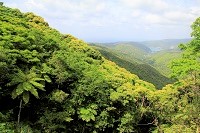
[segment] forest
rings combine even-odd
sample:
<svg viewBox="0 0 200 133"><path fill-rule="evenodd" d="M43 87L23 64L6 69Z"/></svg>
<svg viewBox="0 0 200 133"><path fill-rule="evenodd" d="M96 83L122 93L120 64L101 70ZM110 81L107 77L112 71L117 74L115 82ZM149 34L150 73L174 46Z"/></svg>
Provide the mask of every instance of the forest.
<svg viewBox="0 0 200 133"><path fill-rule="evenodd" d="M81 40L69 34L61 34L58 30L51 28L47 22L41 17L30 12L26 13L22 13L19 9L14 9L4 6L1 2L0 7L0 132L5 133L99 133L103 132L108 133L128 133L132 132L137 133L200 133L200 17L191 25L192 31L192 39L189 43L179 45L182 54L180 58L172 61L170 67L172 72L171 77L175 79L172 83L166 85L162 88L156 88L153 84L141 79L135 74L130 72L125 69L120 67L113 62L106 59L100 52Z"/></svg>
<svg viewBox="0 0 200 133"><path fill-rule="evenodd" d="M114 62L119 66L124 68L130 72L135 74L141 79L148 82L153 84L157 89L160 89L166 85L175 81L175 79L171 79L168 77L162 74L161 73L157 67L157 69L150 65L151 64L146 63L147 61L146 61L147 59L143 60L138 59L134 58L128 53L127 54L126 50L124 54L115 50L100 46L101 45L93 45L89 44L94 48L97 49L102 55L104 57L109 60ZM166 66L164 63L163 66L165 66L166 68L167 65L166 60L163 60L163 57L165 56L160 56L165 63L166 63ZM148 61L148 62L152 62L151 59L148 59ZM161 69L165 71L166 73L167 69ZM162 65L158 65L158 66L162 66ZM129 52L132 53L133 51ZM139 53L141 53L140 50ZM122 46L125 47L127 46ZM134 46L133 48L135 48Z"/></svg>

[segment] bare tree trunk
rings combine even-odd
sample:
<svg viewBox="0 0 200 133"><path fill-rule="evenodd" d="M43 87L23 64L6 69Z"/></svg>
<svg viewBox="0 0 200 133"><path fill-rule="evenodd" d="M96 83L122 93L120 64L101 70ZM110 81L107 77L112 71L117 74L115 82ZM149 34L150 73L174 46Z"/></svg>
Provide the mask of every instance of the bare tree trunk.
<svg viewBox="0 0 200 133"><path fill-rule="evenodd" d="M20 117L22 105L22 98L20 101L19 110L17 123L17 128L20 129Z"/></svg>

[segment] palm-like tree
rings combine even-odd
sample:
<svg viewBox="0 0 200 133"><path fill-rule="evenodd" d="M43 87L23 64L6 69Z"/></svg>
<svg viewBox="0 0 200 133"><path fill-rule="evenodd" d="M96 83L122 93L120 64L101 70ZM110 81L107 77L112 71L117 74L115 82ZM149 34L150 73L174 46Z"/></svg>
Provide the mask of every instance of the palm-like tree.
<svg viewBox="0 0 200 133"><path fill-rule="evenodd" d="M11 82L8 83L8 86L15 86L15 89L13 90L11 95L13 99L20 97L20 101L18 117L18 126L19 126L22 103L24 101L25 105L26 104L28 103L30 98L30 94L34 95L37 98L39 98L38 94L38 90L36 89L39 89L43 91L45 91L44 87L45 87L44 85L39 82L46 80L44 79L39 77L33 70L29 70L28 72L23 72L22 70L18 70L18 72L12 75L11 78Z"/></svg>

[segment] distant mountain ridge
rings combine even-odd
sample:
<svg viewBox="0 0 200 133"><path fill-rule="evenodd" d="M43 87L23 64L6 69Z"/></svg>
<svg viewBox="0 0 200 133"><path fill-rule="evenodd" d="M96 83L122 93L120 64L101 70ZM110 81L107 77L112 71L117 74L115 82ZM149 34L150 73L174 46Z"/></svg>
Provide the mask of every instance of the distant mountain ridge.
<svg viewBox="0 0 200 133"><path fill-rule="evenodd" d="M192 39L187 38L189 39L171 39L155 40L145 41L139 42L142 44L146 46L151 49L152 52L155 52L165 50L178 50L178 45L181 43L186 43L190 41Z"/></svg>
<svg viewBox="0 0 200 133"><path fill-rule="evenodd" d="M105 47L109 49L111 49L118 53L118 54L121 53L121 55L125 58L130 61L131 60L133 59L139 63L142 60L146 58L145 56L149 53L151 53L151 49L144 45L140 43L136 42L115 42L113 43L90 43L90 45L96 45Z"/></svg>
<svg viewBox="0 0 200 133"><path fill-rule="evenodd" d="M142 50L147 51L145 52L149 52L152 50L150 48L142 43L138 42L130 41L120 41L118 42L103 43L94 43L92 42L88 44L95 44L101 46L110 47L114 47L118 45L130 45Z"/></svg>
<svg viewBox="0 0 200 133"><path fill-rule="evenodd" d="M184 39L169 39L155 40L143 41L139 42L135 41L125 41L113 42L105 43L91 42L88 44L95 44L101 46L107 47L110 48L114 48L118 50L120 49L118 47L123 45L127 46L126 45L132 46L136 49L143 51L147 53L154 52L156 52L164 50L178 50L178 45L182 43L186 43L190 41L192 39L190 38L186 38Z"/></svg>

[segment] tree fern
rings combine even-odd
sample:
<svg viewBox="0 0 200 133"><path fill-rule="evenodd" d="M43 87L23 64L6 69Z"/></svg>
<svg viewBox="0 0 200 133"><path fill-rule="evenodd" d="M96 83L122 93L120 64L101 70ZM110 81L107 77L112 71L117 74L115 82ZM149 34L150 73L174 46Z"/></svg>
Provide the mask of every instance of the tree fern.
<svg viewBox="0 0 200 133"><path fill-rule="evenodd" d="M39 89L43 91L45 91L44 87L46 87L42 84L38 82L43 81L44 81L44 79L37 76L39 75L35 73L35 72L31 70L25 73L23 71L19 70L18 71L18 72L11 76L11 82L8 83L8 86L18 86L13 90L12 95L11 93L13 99L15 99L17 97L22 95L23 97L23 101L26 103L30 102L29 101L29 93L30 93L36 97L37 98L39 98L38 94L37 89Z"/></svg>
<svg viewBox="0 0 200 133"><path fill-rule="evenodd" d="M11 95L13 99L17 98L18 97L22 97L22 98L20 101L18 117L18 129L19 127L20 117L22 105L22 100L23 100L26 105L29 101L30 97L30 93L36 97L37 98L39 98L37 90L37 88L43 91L45 91L44 87L46 87L40 83L38 82L43 81L44 81L44 79L39 77L36 73L32 70L29 71L24 73L23 71L19 70L18 71L18 72L11 76L11 81L6 85L11 86L16 86L16 88L12 91Z"/></svg>

